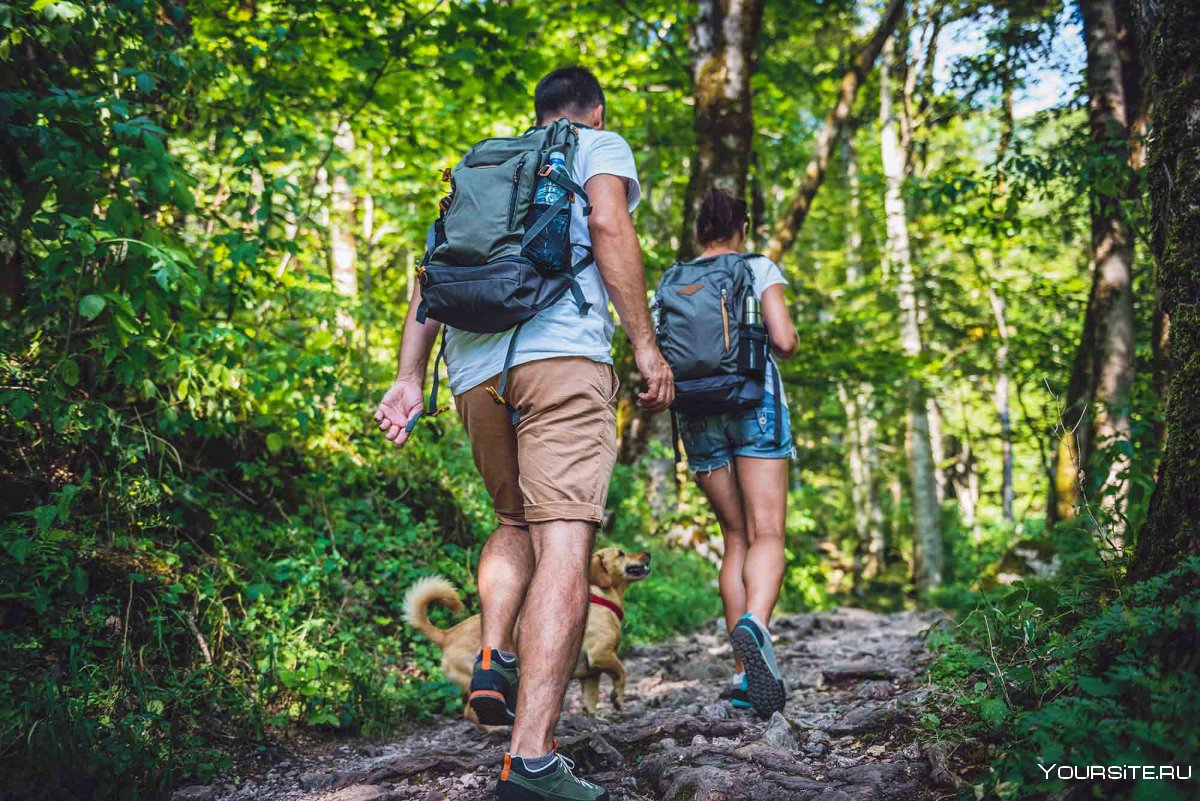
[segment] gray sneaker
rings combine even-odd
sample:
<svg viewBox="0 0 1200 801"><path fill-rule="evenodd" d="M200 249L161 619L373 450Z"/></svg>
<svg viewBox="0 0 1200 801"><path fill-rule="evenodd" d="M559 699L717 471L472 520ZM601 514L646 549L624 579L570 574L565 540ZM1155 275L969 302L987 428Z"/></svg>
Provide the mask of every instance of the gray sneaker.
<svg viewBox="0 0 1200 801"><path fill-rule="evenodd" d="M769 633L748 614L740 619L730 634L731 646L745 667L748 700L760 716L768 717L776 711L782 711L786 703L787 689L777 662Z"/></svg>

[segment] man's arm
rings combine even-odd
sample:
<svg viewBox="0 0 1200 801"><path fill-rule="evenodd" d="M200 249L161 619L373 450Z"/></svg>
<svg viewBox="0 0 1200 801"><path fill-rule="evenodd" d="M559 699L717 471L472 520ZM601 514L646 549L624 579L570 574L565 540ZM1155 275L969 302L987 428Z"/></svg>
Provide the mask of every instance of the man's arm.
<svg viewBox="0 0 1200 801"><path fill-rule="evenodd" d="M674 400L674 382L670 369L657 347L646 299L646 281L641 250L627 206L626 179L610 174L597 174L587 181L585 188L593 209L588 219L594 253L600 273L632 346L636 364L646 383L646 391L639 393L639 402L651 412L665 410Z"/></svg>
<svg viewBox="0 0 1200 801"><path fill-rule="evenodd" d="M410 303L403 330L401 347L398 359L398 374L393 384L384 395L375 414L375 418L386 437L397 445L403 445L409 434L405 429L406 423L423 407L423 390L428 359L440 328L440 323L428 318L424 324L416 321L416 313L422 299L420 285L417 281Z"/></svg>

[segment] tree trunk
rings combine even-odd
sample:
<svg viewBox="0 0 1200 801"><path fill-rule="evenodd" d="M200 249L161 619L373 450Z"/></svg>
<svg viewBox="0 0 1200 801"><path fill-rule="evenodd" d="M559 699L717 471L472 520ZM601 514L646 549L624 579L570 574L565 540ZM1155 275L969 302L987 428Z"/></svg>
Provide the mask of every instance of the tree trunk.
<svg viewBox="0 0 1200 801"><path fill-rule="evenodd" d="M1063 422L1068 437L1077 413L1080 435L1076 437L1074 458L1064 463L1063 456L1071 456L1071 443L1060 442L1056 482L1056 512L1069 517L1078 501L1088 502L1093 491L1111 518L1111 533L1119 540L1124 529L1132 451L1129 405L1134 372L1134 320L1132 286L1133 232L1120 204L1136 190L1129 171L1122 171L1115 182L1117 189L1095 188L1092 206L1092 251L1093 283L1086 322L1065 407L1070 419ZM1109 165L1130 166L1131 110L1138 106L1130 64L1136 57L1128 11L1119 0L1081 0L1087 55L1087 84L1089 95L1089 122L1093 143ZM1102 452L1108 459L1107 466L1098 458ZM1074 394L1087 389L1091 394Z"/></svg>
<svg viewBox="0 0 1200 801"><path fill-rule="evenodd" d="M1143 0L1139 8L1143 37L1152 49L1153 138L1150 147L1148 173L1151 207L1151 243L1160 267L1165 312L1171 316L1170 343L1174 366L1169 385L1170 402L1166 414L1167 450L1161 464L1146 524L1141 529L1129 575L1140 580L1170 569L1186 556L1200 553L1200 284L1200 152L1200 39L1200 6L1191 0Z"/></svg>
<svg viewBox="0 0 1200 801"><path fill-rule="evenodd" d="M849 118L859 89L874 65L882 49L903 16L905 7L904 0L891 0L871 37L859 48L841 82L836 102L826 118L815 145L814 153L805 171L803 179L786 212L779 217L764 253L776 262L790 249L799 235L813 200L822 183L838 142L841 129Z"/></svg>
<svg viewBox="0 0 1200 801"><path fill-rule="evenodd" d="M988 294L999 341L996 356L994 391L994 403L1001 436L1002 470L1001 498L1003 518L1010 523L1014 521L1013 455L1010 392L1010 380L1008 370L1009 338L1006 303L993 282L988 280ZM1000 136L997 149L997 177L993 207L1007 214L1009 206L1005 161L1014 133L1014 70L1017 53L1014 47L1008 46L1001 77L1002 112ZM998 274L1004 255L1002 243L998 240L994 262ZM1008 21L1010 36L1013 28L1011 12Z"/></svg>
<svg viewBox="0 0 1200 801"><path fill-rule="evenodd" d="M701 0L692 38L696 150L685 200L685 209L679 259L692 259L700 250L695 238L695 224L704 192L713 187L721 188L737 198L744 198L754 131L750 79L754 66L754 53L762 18L763 0Z"/></svg>
<svg viewBox="0 0 1200 801"><path fill-rule="evenodd" d="M1003 518L1010 523L1015 520L1014 511L1013 458L1012 435L1009 377L1007 366L1009 343L1009 329L1007 321L1005 302L993 286L989 286L989 299L993 312L1000 342L996 355L996 376L994 390L994 400L997 417L1000 427L1002 459L1002 482L1001 491Z"/></svg>
<svg viewBox="0 0 1200 801"><path fill-rule="evenodd" d="M341 163L338 170L330 178L326 167L320 168L329 184L328 235L329 239L329 260L332 283L339 293L352 301L358 297L357 218L357 201L345 174L348 164ZM353 330L355 322L351 303L339 304L336 314L336 324L344 331ZM344 128L335 134L335 144L342 154L349 157L355 146L353 134L348 128Z"/></svg>
<svg viewBox="0 0 1200 801"><path fill-rule="evenodd" d="M854 593L863 596L868 581L882 573L884 554L883 516L878 496L878 457L871 387L862 381L851 387L838 383L838 392L846 413L850 445L848 459L851 483L851 494L857 539L854 564ZM858 285L865 277L862 255L863 238L857 156L853 143L854 131L852 125L842 130L842 147L849 198L849 206L846 221L847 256L845 282L847 286Z"/></svg>
<svg viewBox="0 0 1200 801"><path fill-rule="evenodd" d="M754 133L750 79L754 66L754 54L761 22L763 0L705 0L699 4L699 13L692 34L696 152L685 197L685 214L680 239L680 260L694 257L699 251L695 238L695 223L704 191L715 186L744 199ZM660 440L672 451L669 415L650 415L636 406L631 396L623 410L630 420L621 432L620 462L628 464L636 462L645 454L651 440ZM653 460L647 465L650 483L648 494L657 515L665 512L675 501L675 468L670 456ZM635 380L626 386L637 386Z"/></svg>
<svg viewBox="0 0 1200 801"><path fill-rule="evenodd" d="M908 157L900 148L898 114L903 112L893 100L892 73L897 60L904 57L902 47L899 55L894 40L890 37L884 48L884 66L881 83L881 141L883 170L886 183L885 204L887 261L898 277L897 293L901 317L901 345L910 362L918 361L922 352L915 281L903 194ZM917 582L922 593L927 592L942 583L943 557L935 464L931 442L926 389L915 375L909 382L907 451L913 501L915 568Z"/></svg>

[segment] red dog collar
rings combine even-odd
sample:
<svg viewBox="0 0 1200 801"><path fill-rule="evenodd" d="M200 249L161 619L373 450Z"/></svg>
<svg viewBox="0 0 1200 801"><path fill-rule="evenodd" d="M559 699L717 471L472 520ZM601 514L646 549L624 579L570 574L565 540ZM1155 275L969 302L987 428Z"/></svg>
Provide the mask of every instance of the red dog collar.
<svg viewBox="0 0 1200 801"><path fill-rule="evenodd" d="M589 594L589 599L590 603L596 604L606 608L613 612L617 617L619 621L623 622L624 614L621 608L615 603L599 596L594 594Z"/></svg>

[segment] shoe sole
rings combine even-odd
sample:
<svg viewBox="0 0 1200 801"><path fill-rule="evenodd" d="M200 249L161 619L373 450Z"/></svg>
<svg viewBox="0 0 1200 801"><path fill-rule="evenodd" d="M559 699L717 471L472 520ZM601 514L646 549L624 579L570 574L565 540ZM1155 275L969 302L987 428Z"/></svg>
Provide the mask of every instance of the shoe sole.
<svg viewBox="0 0 1200 801"><path fill-rule="evenodd" d="M751 705L761 717L768 717L776 711L783 711L786 701L786 694L782 680L775 677L763 656L757 641L749 630L740 626L734 629L730 636L731 644L735 652L744 665L747 682L747 694Z"/></svg>
<svg viewBox="0 0 1200 801"><path fill-rule="evenodd" d="M515 720L515 716L509 709L503 694L492 690L477 690L469 694L468 703L475 714L477 719L481 725L492 726L511 726Z"/></svg>

